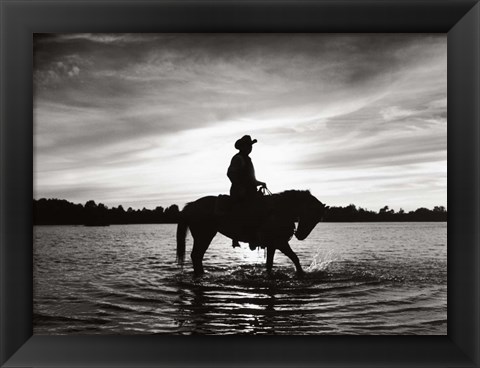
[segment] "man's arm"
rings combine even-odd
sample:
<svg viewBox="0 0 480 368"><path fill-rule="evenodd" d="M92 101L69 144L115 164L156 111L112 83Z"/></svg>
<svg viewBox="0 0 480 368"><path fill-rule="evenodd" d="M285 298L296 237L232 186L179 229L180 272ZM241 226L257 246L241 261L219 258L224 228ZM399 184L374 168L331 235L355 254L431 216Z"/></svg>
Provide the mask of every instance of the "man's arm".
<svg viewBox="0 0 480 368"><path fill-rule="evenodd" d="M266 188L266 183L263 182L256 179L255 172L255 171L252 164L252 169L250 174L251 176L251 180L256 186L260 186L259 185L265 188Z"/></svg>

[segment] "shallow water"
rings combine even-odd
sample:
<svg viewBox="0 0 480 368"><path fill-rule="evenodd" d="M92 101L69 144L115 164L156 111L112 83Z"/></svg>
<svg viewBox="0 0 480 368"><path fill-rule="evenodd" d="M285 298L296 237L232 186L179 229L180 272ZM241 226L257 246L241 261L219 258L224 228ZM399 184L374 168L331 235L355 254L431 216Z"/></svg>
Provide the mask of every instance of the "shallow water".
<svg viewBox="0 0 480 368"><path fill-rule="evenodd" d="M305 278L297 279L293 263L277 250L273 277L266 276L264 250L251 251L246 244L233 250L230 240L220 235L215 237L203 260L207 275L194 279L189 258L182 269L175 262L175 225L132 225L101 227L65 226L37 226L34 230L34 334L291 334L447 334L447 223L320 223L303 243L292 238L291 244L307 273ZM192 241L190 234L187 239L187 253L191 251Z"/></svg>

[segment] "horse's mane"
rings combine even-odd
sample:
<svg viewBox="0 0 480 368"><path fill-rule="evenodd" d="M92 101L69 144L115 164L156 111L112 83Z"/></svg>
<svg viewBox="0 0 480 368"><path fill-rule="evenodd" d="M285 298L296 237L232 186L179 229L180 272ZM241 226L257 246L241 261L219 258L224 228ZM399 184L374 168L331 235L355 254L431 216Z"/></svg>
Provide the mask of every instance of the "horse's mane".
<svg viewBox="0 0 480 368"><path fill-rule="evenodd" d="M277 202L281 207L286 208L295 209L306 200L312 196L309 190L288 190L275 194L272 196L275 202Z"/></svg>
<svg viewBox="0 0 480 368"><path fill-rule="evenodd" d="M294 195L305 195L303 196L311 195L310 190L287 190L276 194L284 196L287 195L287 196Z"/></svg>
<svg viewBox="0 0 480 368"><path fill-rule="evenodd" d="M309 190L288 190L275 194L281 198L287 200L299 200L307 198L311 196L311 194Z"/></svg>

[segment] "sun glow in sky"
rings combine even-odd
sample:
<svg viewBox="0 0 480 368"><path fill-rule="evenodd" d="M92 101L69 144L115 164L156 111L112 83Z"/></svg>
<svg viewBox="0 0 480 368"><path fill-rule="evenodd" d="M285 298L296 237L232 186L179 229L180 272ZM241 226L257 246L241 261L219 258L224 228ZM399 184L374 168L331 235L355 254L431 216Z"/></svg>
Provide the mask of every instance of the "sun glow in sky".
<svg viewBox="0 0 480 368"><path fill-rule="evenodd" d="M317 198L331 206L354 204L374 211L386 205L396 210L447 205L447 41L444 34L74 34L34 36L34 98L35 198L61 198L80 204L92 199L110 206L141 208L184 204L205 195L228 193L230 184L226 172L231 158L236 152L234 142L246 133L259 140L251 155L259 180L265 181L272 192L290 189L310 189Z"/></svg>

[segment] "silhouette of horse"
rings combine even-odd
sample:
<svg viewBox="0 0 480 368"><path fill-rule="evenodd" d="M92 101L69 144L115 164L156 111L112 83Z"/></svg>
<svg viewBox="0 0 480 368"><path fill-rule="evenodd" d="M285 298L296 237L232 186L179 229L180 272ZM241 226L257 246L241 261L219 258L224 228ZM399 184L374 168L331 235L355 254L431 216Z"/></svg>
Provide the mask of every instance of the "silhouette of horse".
<svg viewBox="0 0 480 368"><path fill-rule="evenodd" d="M274 256L276 249L280 250L294 263L298 275L302 275L303 271L298 258L289 245L289 241L293 235L299 240L304 240L321 220L328 206L324 205L308 191L289 190L281 193L261 197L258 204L245 214L239 214L235 210L228 213L218 214L218 196L203 197L186 205L180 214L180 218L177 228L177 260L179 264L183 264L185 256L185 244L188 227L193 237L193 247L191 255L195 275L201 275L204 271L202 262L204 255L215 235L219 232L227 237L245 242L251 242L252 232L247 230L253 227L258 235L256 240L262 247L266 247L267 251L266 269L270 275L272 269ZM295 222L299 223L295 231Z"/></svg>

